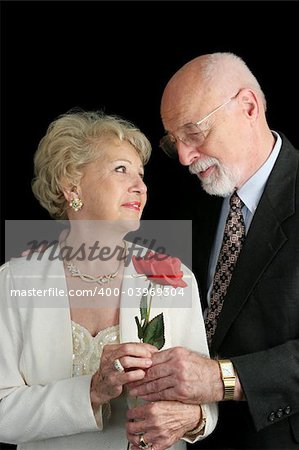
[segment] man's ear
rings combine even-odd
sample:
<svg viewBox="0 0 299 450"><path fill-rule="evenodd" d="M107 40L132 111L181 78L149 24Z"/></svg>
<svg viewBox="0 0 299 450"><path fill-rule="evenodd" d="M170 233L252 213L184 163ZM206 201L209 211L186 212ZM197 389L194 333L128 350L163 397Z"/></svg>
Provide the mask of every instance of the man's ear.
<svg viewBox="0 0 299 450"><path fill-rule="evenodd" d="M249 89L242 89L240 93L240 98L243 111L249 119L251 119L255 120L258 118L260 111L259 100L256 94L253 90Z"/></svg>

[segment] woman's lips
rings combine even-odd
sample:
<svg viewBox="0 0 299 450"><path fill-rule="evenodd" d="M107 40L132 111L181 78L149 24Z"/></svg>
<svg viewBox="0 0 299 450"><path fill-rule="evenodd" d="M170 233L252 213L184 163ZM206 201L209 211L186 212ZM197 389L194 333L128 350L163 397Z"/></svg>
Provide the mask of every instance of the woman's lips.
<svg viewBox="0 0 299 450"><path fill-rule="evenodd" d="M141 202L133 201L135 202L129 202L122 204L122 206L127 208L132 209L136 211L140 212L141 206Z"/></svg>

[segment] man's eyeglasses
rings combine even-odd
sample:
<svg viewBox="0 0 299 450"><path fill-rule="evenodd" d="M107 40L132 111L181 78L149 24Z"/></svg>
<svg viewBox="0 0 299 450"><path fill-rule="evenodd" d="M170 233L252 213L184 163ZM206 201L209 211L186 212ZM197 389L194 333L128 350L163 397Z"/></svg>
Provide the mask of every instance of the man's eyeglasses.
<svg viewBox="0 0 299 450"><path fill-rule="evenodd" d="M179 127L175 134L171 133L167 133L160 141L159 145L166 154L171 157L177 157L177 140L189 146L200 146L204 143L205 136L204 132L198 127L219 110L228 104L240 94L240 90L233 96L216 108L203 118L196 122L191 122Z"/></svg>

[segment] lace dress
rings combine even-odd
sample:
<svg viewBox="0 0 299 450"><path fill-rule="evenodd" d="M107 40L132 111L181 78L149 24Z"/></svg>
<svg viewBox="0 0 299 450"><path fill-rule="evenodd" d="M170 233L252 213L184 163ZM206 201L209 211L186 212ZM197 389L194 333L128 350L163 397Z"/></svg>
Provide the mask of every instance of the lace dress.
<svg viewBox="0 0 299 450"><path fill-rule="evenodd" d="M104 345L109 344L119 343L119 327L118 325L110 327L100 331L95 337L91 336L88 330L82 326L72 321L73 352L73 376L87 375L92 374L98 369L99 363Z"/></svg>

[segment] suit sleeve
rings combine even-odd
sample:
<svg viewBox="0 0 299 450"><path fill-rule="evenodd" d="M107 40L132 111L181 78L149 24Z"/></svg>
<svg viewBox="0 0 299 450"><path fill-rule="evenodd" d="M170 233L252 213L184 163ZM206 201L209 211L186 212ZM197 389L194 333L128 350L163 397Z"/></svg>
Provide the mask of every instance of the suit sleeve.
<svg viewBox="0 0 299 450"><path fill-rule="evenodd" d="M231 358L240 380L255 426L258 431L291 415L299 413L299 340L293 340L279 346L263 351Z"/></svg>

